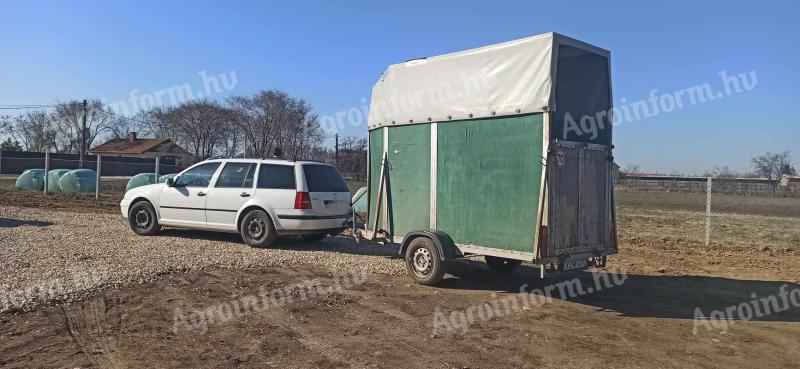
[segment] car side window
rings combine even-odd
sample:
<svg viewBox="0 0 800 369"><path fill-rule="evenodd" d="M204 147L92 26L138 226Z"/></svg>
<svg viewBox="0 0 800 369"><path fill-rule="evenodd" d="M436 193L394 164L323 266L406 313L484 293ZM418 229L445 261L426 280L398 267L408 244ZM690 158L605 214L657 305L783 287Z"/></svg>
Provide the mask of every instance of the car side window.
<svg viewBox="0 0 800 369"><path fill-rule="evenodd" d="M175 184L176 187L208 187L210 181L220 164L220 163L215 162L213 163L207 163L196 166L181 174L178 178Z"/></svg>
<svg viewBox="0 0 800 369"><path fill-rule="evenodd" d="M292 165L261 164L258 179L257 188L264 189L296 189L294 165Z"/></svg>
<svg viewBox="0 0 800 369"><path fill-rule="evenodd" d="M254 163L246 163L228 162L225 166L219 176L215 185L218 188L252 188L253 180L256 164Z"/></svg>

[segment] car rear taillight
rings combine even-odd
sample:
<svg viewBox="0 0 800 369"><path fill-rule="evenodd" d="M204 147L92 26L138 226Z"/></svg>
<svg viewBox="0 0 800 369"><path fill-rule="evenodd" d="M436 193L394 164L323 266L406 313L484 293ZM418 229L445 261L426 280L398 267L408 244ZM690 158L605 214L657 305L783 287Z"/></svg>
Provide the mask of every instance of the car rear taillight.
<svg viewBox="0 0 800 369"><path fill-rule="evenodd" d="M308 192L297 192L295 198L294 209L312 209L312 205L310 195Z"/></svg>

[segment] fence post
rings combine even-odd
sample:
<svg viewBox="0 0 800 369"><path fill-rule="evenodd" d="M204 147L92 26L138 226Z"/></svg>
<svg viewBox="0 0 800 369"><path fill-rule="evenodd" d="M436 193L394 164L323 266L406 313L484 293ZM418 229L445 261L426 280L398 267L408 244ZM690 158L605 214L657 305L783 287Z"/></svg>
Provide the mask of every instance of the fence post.
<svg viewBox="0 0 800 369"><path fill-rule="evenodd" d="M159 178L160 170L159 172L160 166L160 156L156 156L155 161L155 182L153 183L159 183Z"/></svg>
<svg viewBox="0 0 800 369"><path fill-rule="evenodd" d="M0 150L0 174L4 173L2 171L2 162L3 152L4 151Z"/></svg>
<svg viewBox="0 0 800 369"><path fill-rule="evenodd" d="M97 157L96 181L96 187L95 200L99 200L100 195L101 177L101 158L102 156L98 154Z"/></svg>
<svg viewBox="0 0 800 369"><path fill-rule="evenodd" d="M708 176L706 187L706 215L705 238L705 244L706 246L710 245L711 223L711 204L712 182L712 178Z"/></svg>
<svg viewBox="0 0 800 369"><path fill-rule="evenodd" d="M45 152L44 177L44 187L43 192L46 196L48 194L49 178L50 157L49 152Z"/></svg>

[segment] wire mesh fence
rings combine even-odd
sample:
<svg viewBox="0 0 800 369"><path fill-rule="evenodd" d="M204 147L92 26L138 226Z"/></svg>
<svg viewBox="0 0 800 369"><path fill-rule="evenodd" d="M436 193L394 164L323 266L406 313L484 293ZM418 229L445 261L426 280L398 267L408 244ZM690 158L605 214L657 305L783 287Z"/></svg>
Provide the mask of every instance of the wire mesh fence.
<svg viewBox="0 0 800 369"><path fill-rule="evenodd" d="M43 158L31 157L2 157L2 164L14 174L8 174L0 168L0 189L9 190L24 190L55 194L56 193L99 198L121 198L125 192L131 179L138 175L145 175L144 182L139 181L138 185L153 183L157 182L159 178L166 180L165 176L172 175L184 170L188 166L166 163L160 163L156 168L156 159L137 160L136 162L127 162L114 157L100 157L99 162L97 157L88 157L94 161L57 158L52 158L48 155Z"/></svg>
<svg viewBox="0 0 800 369"><path fill-rule="evenodd" d="M615 197L618 219L618 228L623 243L636 244L644 242L653 243L664 248L678 248L686 245L699 247L718 248L738 247L752 249L800 249L800 191L766 183L762 180L715 178L710 181L706 178L685 180L675 179L661 179L621 178L616 182Z"/></svg>
<svg viewBox="0 0 800 369"><path fill-rule="evenodd" d="M800 189L778 186L752 180L712 179L709 192L708 179L654 179L620 178L615 182L615 200L619 236L622 244L635 245L642 242L654 243L666 248L683 246L702 247L728 247L800 249ZM91 187L99 182L93 176L86 179L72 178L71 193L61 190L61 178L71 171L81 168L97 173L96 157L93 162L53 157L47 162L42 158L18 158L4 157L1 162L8 167L24 167L38 173L0 175L0 190L15 190L18 184L24 189L44 193L44 178L48 177L48 195L57 203L59 196L79 197L102 202L116 206L135 175L148 175L145 184L157 181L154 158L144 162L121 162L109 157L101 157L99 188ZM366 173L343 173L352 193L367 185ZM187 167L179 165L160 163L158 170L159 177L180 172ZM44 176L45 166L50 173L61 172L54 175ZM80 184L80 191L76 191L76 182Z"/></svg>

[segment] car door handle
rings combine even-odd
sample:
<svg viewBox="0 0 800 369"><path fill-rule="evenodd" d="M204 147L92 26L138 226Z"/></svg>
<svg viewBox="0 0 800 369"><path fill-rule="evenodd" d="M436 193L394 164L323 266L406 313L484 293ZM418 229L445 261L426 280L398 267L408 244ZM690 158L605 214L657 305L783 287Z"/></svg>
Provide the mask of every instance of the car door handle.
<svg viewBox="0 0 800 369"><path fill-rule="evenodd" d="M205 194L207 193L202 192L198 192L197 195L198 196L202 197L207 195Z"/></svg>
<svg viewBox="0 0 800 369"><path fill-rule="evenodd" d="M240 197L249 197L252 195L249 193L244 192L240 194Z"/></svg>

